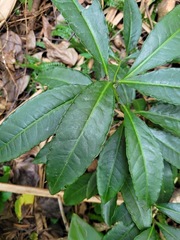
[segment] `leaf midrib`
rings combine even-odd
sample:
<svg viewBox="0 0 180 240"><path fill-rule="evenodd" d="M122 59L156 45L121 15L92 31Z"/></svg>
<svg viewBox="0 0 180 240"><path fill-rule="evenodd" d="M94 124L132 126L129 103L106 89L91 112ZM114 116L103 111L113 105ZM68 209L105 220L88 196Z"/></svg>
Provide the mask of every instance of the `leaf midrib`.
<svg viewBox="0 0 180 240"><path fill-rule="evenodd" d="M156 116L161 118L165 118L163 117L170 119L170 120L174 120L176 122L180 122L180 120L179 119L172 116L170 116L165 114L161 114L157 112L150 111L146 112L148 111L136 111L136 113L141 115L142 113L142 117L143 116L147 118L148 118L148 115L153 116L151 117Z"/></svg>
<svg viewBox="0 0 180 240"><path fill-rule="evenodd" d="M53 185L54 185L54 189L57 184L58 184L59 180L63 174L68 164L70 159L71 159L71 157L75 150L84 132L84 130L86 126L91 118L91 116L94 110L103 96L104 94L104 93L109 86L110 84L111 86L111 82L108 82L107 85L106 85L104 90L102 91L94 105L89 115L89 116L81 130L81 131L74 146L66 159L67 159L65 163L63 169L62 167L61 173L57 178L57 179Z"/></svg>
<svg viewBox="0 0 180 240"><path fill-rule="evenodd" d="M82 19L83 19L85 24L89 30L94 41L96 48L97 49L103 65L104 70L107 76L108 74L108 72L106 64L99 48L99 47L96 42L95 39L93 32L91 30L91 28L90 28L88 23L84 17L83 12L83 10L86 11L88 11L88 9L85 10L85 9L82 9L82 15L81 13ZM77 5L81 5L75 0L73 0L73 2L77 10L80 12L79 6ZM89 51L91 52L90 49ZM93 53L92 55L94 55Z"/></svg>
<svg viewBox="0 0 180 240"><path fill-rule="evenodd" d="M178 155L180 155L180 151L179 153L177 149L176 151L176 148L172 148L174 147L170 145L166 142L163 142L163 140L157 137L155 137L157 136L153 134L154 136L157 140L158 141L162 144L166 146L166 147L170 149Z"/></svg>
<svg viewBox="0 0 180 240"><path fill-rule="evenodd" d="M165 211L168 216L167 210L168 211L169 211L173 213L178 214L180 217L180 212L177 212L177 210L171 208L165 207L158 205L157 204L158 209L160 209L164 210L164 213Z"/></svg>
<svg viewBox="0 0 180 240"><path fill-rule="evenodd" d="M134 74L134 72L137 72L139 68L148 62L149 60L150 59L165 45L174 38L174 36L180 32L180 29L179 29L176 31L171 35L170 36L170 37L163 42L157 49L146 58L138 65L137 65L135 69L131 70L127 76L126 75L125 79Z"/></svg>
<svg viewBox="0 0 180 240"><path fill-rule="evenodd" d="M132 32L132 12L130 6L131 8L131 6L128 1L126 1L129 6L128 5L129 11L129 16L130 14L129 20L131 20L130 23L130 34ZM129 47L130 45L130 35L128 37L128 43L127 50L130 51Z"/></svg>
<svg viewBox="0 0 180 240"><path fill-rule="evenodd" d="M154 83L150 82L144 82L133 80L135 81L131 80L130 81L128 80L120 80L119 83L130 85L134 85L138 84L136 85L152 86L159 87L157 86L162 87L171 88L175 89L174 88L180 89L180 86L170 85L157 83L157 85L154 81Z"/></svg>
<svg viewBox="0 0 180 240"><path fill-rule="evenodd" d="M122 139L122 133L123 129L121 129L120 135L119 133L120 136L121 133L121 137L119 136L118 140L118 143L116 145L117 147L116 148L115 157L113 162L113 166L112 166L108 180L107 186L108 186L106 189L105 194L104 194L107 199L107 193L108 195L110 183L112 179L112 174L115 167L115 164L117 160L117 156L119 151L120 144Z"/></svg>
<svg viewBox="0 0 180 240"><path fill-rule="evenodd" d="M143 208L141 208L139 203L138 205L138 200L135 195L134 191L132 191L132 189L133 185L130 189L130 187L128 184L126 185L129 191L130 194L131 192L131 194L138 209L141 216L141 218L144 224L144 216L141 210ZM134 218L134 214L131 214L133 218ZM130 210L129 212L131 212Z"/></svg>
<svg viewBox="0 0 180 240"><path fill-rule="evenodd" d="M12 139L1 146L3 147L0 147L0 151L1 151L5 148L10 144L11 144L12 141L16 141L14 140L16 139L21 135L22 135L32 127L34 125L39 123L37 122L39 122L48 115L52 113L52 112L57 110L57 109L69 104L71 104L71 102L72 102L74 98L70 100L65 102L62 104L57 106L49 111L45 114L44 114L39 118L34 120L34 121L21 131L12 138L10 138Z"/></svg>
<svg viewBox="0 0 180 240"><path fill-rule="evenodd" d="M146 186L146 202L149 202L148 198L149 196L147 189L148 184L147 183L148 183L147 176L147 171L145 163L145 159L142 148L140 142L139 135L138 137L138 132L137 132L135 127L133 123L133 118L132 120L131 116L128 111L126 107L124 106L123 106L128 116L130 121L131 121L131 124L135 133L135 137L136 136L139 147L143 160L144 170L145 170L144 173L145 171Z"/></svg>

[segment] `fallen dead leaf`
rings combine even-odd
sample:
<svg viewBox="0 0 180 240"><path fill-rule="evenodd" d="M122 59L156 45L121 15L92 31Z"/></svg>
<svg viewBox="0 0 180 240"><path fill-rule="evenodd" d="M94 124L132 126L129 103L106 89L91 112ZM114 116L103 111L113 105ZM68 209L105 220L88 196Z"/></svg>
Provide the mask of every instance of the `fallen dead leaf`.
<svg viewBox="0 0 180 240"><path fill-rule="evenodd" d="M47 57L48 57L50 61L59 61L70 66L74 66L76 63L78 59L78 54L75 50L74 48L69 48L70 43L66 41L63 41L59 44L54 44L48 40L48 39L44 37L43 41L44 41L47 51Z"/></svg>
<svg viewBox="0 0 180 240"><path fill-rule="evenodd" d="M158 21L169 12L175 7L176 0L162 0L158 5Z"/></svg>
<svg viewBox="0 0 180 240"><path fill-rule="evenodd" d="M26 37L26 49L29 50L33 50L36 46L36 39L35 34L33 30L30 30Z"/></svg>
<svg viewBox="0 0 180 240"><path fill-rule="evenodd" d="M18 0L0 0L0 27L2 26L7 19L11 13L17 1Z"/></svg>
<svg viewBox="0 0 180 240"><path fill-rule="evenodd" d="M43 16L42 19L43 26L42 33L43 33L45 38L49 39L53 36L51 36L52 28L53 28L51 24L49 22L47 18Z"/></svg>
<svg viewBox="0 0 180 240"><path fill-rule="evenodd" d="M8 70L4 70L2 73L3 88L5 95L7 103L8 102L12 102L16 100L21 93L25 90L28 85L30 78L30 76L28 75L23 75L21 74L22 70L20 69L21 70L12 71Z"/></svg>
<svg viewBox="0 0 180 240"><path fill-rule="evenodd" d="M21 53L22 49L22 41L20 37L15 33L12 31L7 31L7 32L1 35L0 38L1 44L1 48L0 50L4 52L2 53L8 53L12 51L15 55L16 56Z"/></svg>

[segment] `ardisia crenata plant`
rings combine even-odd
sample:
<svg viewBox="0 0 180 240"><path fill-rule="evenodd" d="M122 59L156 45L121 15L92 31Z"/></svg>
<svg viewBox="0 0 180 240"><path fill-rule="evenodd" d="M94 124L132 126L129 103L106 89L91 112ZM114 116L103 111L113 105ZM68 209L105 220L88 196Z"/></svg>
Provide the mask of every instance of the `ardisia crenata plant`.
<svg viewBox="0 0 180 240"><path fill-rule="evenodd" d="M52 140L45 145L36 157L35 162L46 164L46 177L51 194L55 194L61 190L65 191L64 200L67 205L76 205L84 199L98 194L101 199L101 210L104 221L110 226L110 230L104 235L98 232L76 215L72 216L68 240L130 240L161 239L180 239L180 230L168 225L165 220L165 215L180 224L180 204L168 203L174 190L174 184L180 164L180 70L177 66L180 61L180 6L176 7L161 20L155 26L145 41L140 51L136 50L141 31L142 24L141 15L135 0L124 0L124 27L123 34L126 51L126 57L120 60L110 50L108 30L99 0L94 0L88 8L81 6L77 0L52 0L53 3L62 14L87 51L91 54L94 61L96 79L92 79L78 71L60 66L54 66L41 69L36 81L49 88L41 94L26 102L7 118L0 127L0 161L4 162L12 160L52 136ZM86 170L96 157L98 161L97 171L88 174ZM125 202L119 206L116 205L117 195L120 191ZM111 64L109 59L116 61L116 65ZM165 67L158 67L169 63ZM133 61L132 66L129 60Z"/></svg>

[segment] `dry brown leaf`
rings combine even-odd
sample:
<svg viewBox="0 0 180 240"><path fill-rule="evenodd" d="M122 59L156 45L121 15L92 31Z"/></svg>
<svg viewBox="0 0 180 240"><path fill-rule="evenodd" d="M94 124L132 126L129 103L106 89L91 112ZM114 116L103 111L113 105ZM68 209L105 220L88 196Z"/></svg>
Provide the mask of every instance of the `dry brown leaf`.
<svg viewBox="0 0 180 240"><path fill-rule="evenodd" d="M120 34L117 34L114 38L114 43L117 48L124 47L124 43L122 38Z"/></svg>
<svg viewBox="0 0 180 240"><path fill-rule="evenodd" d="M115 17L118 10L115 8L112 7L108 9L110 10L107 12L106 19L107 22L112 23Z"/></svg>
<svg viewBox="0 0 180 240"><path fill-rule="evenodd" d="M18 58L19 61L22 57L21 58L22 52L22 43L21 39L17 34L12 31L9 31L0 36L0 53L1 53L0 57L0 61L4 66L4 68L14 71L14 64Z"/></svg>
<svg viewBox="0 0 180 240"><path fill-rule="evenodd" d="M5 97L6 97L6 101L8 102L12 102L16 99L17 93L17 89L14 78L13 72L9 70L9 72L7 69L2 72L3 89Z"/></svg>
<svg viewBox="0 0 180 240"><path fill-rule="evenodd" d="M7 53L12 51L16 56L22 51L22 41L20 37L15 33L12 31L7 31L7 32L0 36L1 44L1 48L0 50L4 52L2 53Z"/></svg>
<svg viewBox="0 0 180 240"><path fill-rule="evenodd" d="M0 27L2 26L8 17L11 13L17 1L18 0L0 0Z"/></svg>
<svg viewBox="0 0 180 240"><path fill-rule="evenodd" d="M42 19L43 27L42 31L44 35L45 38L50 39L51 37L52 28L54 28L52 26L49 22L47 18L43 16Z"/></svg>
<svg viewBox="0 0 180 240"><path fill-rule="evenodd" d="M170 200L171 203L180 203L180 189L175 189L175 190Z"/></svg>
<svg viewBox="0 0 180 240"><path fill-rule="evenodd" d="M94 172L96 170L98 162L97 159L94 159L90 166L88 167L87 171L90 172Z"/></svg>
<svg viewBox="0 0 180 240"><path fill-rule="evenodd" d="M124 15L123 14L121 11L120 13L118 13L115 17L112 22L113 27L114 26L118 25L118 23L122 20Z"/></svg>
<svg viewBox="0 0 180 240"><path fill-rule="evenodd" d="M17 82L17 96L18 96L22 93L23 93L26 88L27 87L30 80L30 76L28 75L23 75L22 77L18 78L16 82Z"/></svg>
<svg viewBox="0 0 180 240"><path fill-rule="evenodd" d="M65 41L63 41L59 44L54 44L50 42L47 38L44 38L43 40L45 44L47 51L47 57L52 61L59 61L70 66L74 66L76 63L78 59L78 54L75 50L74 48L68 48L70 44L69 42Z"/></svg>
<svg viewBox="0 0 180 240"><path fill-rule="evenodd" d="M7 103L5 99L2 97L0 97L0 115L1 115L5 112Z"/></svg>
<svg viewBox="0 0 180 240"><path fill-rule="evenodd" d="M176 0L162 0L158 5L158 21L169 12L175 7Z"/></svg>
<svg viewBox="0 0 180 240"><path fill-rule="evenodd" d="M26 49L29 50L33 50L36 46L36 39L35 34L33 30L30 30L26 37Z"/></svg>
<svg viewBox="0 0 180 240"><path fill-rule="evenodd" d="M22 70L16 70L15 72L8 70L4 70L2 73L3 88L5 95L7 103L8 102L12 102L16 100L17 100L18 96L25 90L28 85L30 78L30 76L28 75L22 75Z"/></svg>

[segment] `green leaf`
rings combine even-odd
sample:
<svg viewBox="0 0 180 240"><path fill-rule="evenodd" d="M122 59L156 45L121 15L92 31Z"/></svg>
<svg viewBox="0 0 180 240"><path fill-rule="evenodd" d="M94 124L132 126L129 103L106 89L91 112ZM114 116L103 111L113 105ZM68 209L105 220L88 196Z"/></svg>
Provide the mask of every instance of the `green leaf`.
<svg viewBox="0 0 180 240"><path fill-rule="evenodd" d="M95 229L85 222L79 217L75 214L73 214L70 226L70 228L68 236L68 240L90 240L94 239L95 240L102 240L102 236L101 233L97 232Z"/></svg>
<svg viewBox="0 0 180 240"><path fill-rule="evenodd" d="M124 30L123 32L124 38L127 54L134 49L137 45L139 38L141 34L142 26L141 14L139 10L138 6L135 0L128 0L124 1L124 16L123 20L124 26Z"/></svg>
<svg viewBox="0 0 180 240"><path fill-rule="evenodd" d="M124 136L123 125L121 125L115 133L108 140L105 144L105 145L100 155L98 162L97 175L97 179L98 191L104 203L108 201L112 198L116 196L116 195L120 190L123 184L128 173L128 169L126 156L125 149Z"/></svg>
<svg viewBox="0 0 180 240"><path fill-rule="evenodd" d="M11 192L0 192L0 213L4 210L5 206L5 204L10 198L12 194ZM0 176L0 183L7 183L9 180L11 172L11 168L8 166L4 166L2 167L3 169L3 176Z"/></svg>
<svg viewBox="0 0 180 240"><path fill-rule="evenodd" d="M100 81L101 82L96 82L88 86L81 94L77 96L74 102L64 116L61 122L54 138L52 141L52 145L51 150L47 157L48 161L46 171L48 181L51 193L54 194L65 186L74 182L78 177L82 175L93 160L99 153L105 140L110 127L113 115L114 105L114 96L112 83Z"/></svg>
<svg viewBox="0 0 180 240"><path fill-rule="evenodd" d="M119 97L119 102L122 104L126 105L130 105L133 99L134 101L135 97L135 89L131 88L124 84L119 84L116 90ZM115 82L117 78L118 79L123 79L129 69L127 66L122 66L120 65L118 66L111 64L108 65L109 78L110 80Z"/></svg>
<svg viewBox="0 0 180 240"><path fill-rule="evenodd" d="M162 204L157 204L156 206L161 212L165 214L172 219L178 223L180 223L180 203L160 203Z"/></svg>
<svg viewBox="0 0 180 240"><path fill-rule="evenodd" d="M6 204L7 201L11 198L12 194L11 192L0 192L0 215L2 213L5 208Z"/></svg>
<svg viewBox="0 0 180 240"><path fill-rule="evenodd" d="M5 162L17 157L25 152L29 150L38 144L42 141L46 139L54 133L60 120L65 112L72 103L75 97L78 93L82 91L83 87L79 85L80 86L74 86L66 85L59 88L55 88L51 90L45 92L30 100L17 109L16 111L7 118L0 127L1 136L0 137L0 162Z"/></svg>
<svg viewBox="0 0 180 240"><path fill-rule="evenodd" d="M0 183L7 183L9 180L11 172L11 168L8 166L4 166L2 167L3 171L3 176L1 172L2 177L1 175L0 177Z"/></svg>
<svg viewBox="0 0 180 240"><path fill-rule="evenodd" d="M119 222L104 236L103 240L134 240L134 238L139 232L139 231L136 226L132 223L131 225L127 226L122 223L123 222Z"/></svg>
<svg viewBox="0 0 180 240"><path fill-rule="evenodd" d="M159 145L163 158L174 166L180 169L180 149L179 147L180 143L180 139L177 137L169 133L156 129L151 129L151 131L156 139Z"/></svg>
<svg viewBox="0 0 180 240"><path fill-rule="evenodd" d="M105 23L105 18L100 4L98 0L94 0L91 6L90 5L87 9L81 6L78 2L78 0L52 0L52 1L68 22L70 26L82 42L83 44L96 60L101 63L103 67L106 74L107 74L107 64L109 53L109 48L108 29Z"/></svg>
<svg viewBox="0 0 180 240"><path fill-rule="evenodd" d="M114 211L114 215L113 213L111 221L113 225L114 224L117 222L123 222L123 224L127 226L131 224L133 222L131 216L128 211L126 207L125 203L122 203L119 207L118 205Z"/></svg>
<svg viewBox="0 0 180 240"><path fill-rule="evenodd" d="M138 111L139 110L144 110L146 107L146 101L142 98L137 98L139 99L135 99L133 102L133 105L134 109Z"/></svg>
<svg viewBox="0 0 180 240"><path fill-rule="evenodd" d="M127 86L124 84L120 84L119 86L118 84L117 91L119 98L119 102L122 104L126 105L130 105L131 103L135 98L135 89L132 88Z"/></svg>
<svg viewBox="0 0 180 240"><path fill-rule="evenodd" d="M34 195L26 194L22 194L15 202L15 211L16 215L20 222L21 219L22 221L23 216L22 209L23 205L31 205L35 202L34 201L35 196Z"/></svg>
<svg viewBox="0 0 180 240"><path fill-rule="evenodd" d="M92 175L91 173L86 173L80 177L72 184L68 186L64 192L64 201L66 205L76 205L78 204L86 198L86 191L87 185Z"/></svg>
<svg viewBox="0 0 180 240"><path fill-rule="evenodd" d="M101 203L101 214L106 224L110 226L112 223L112 221L111 220L114 213L116 207L117 197L116 195L115 197L111 199L111 200L104 204L105 203Z"/></svg>
<svg viewBox="0 0 180 240"><path fill-rule="evenodd" d="M176 68L171 68L169 69L163 69L144 74L143 75L133 76L127 79L121 80L120 79L119 83L125 84L136 89L140 92L148 96L150 95L151 96L156 98L161 101L177 105L180 104L180 80L179 82L180 69Z"/></svg>
<svg viewBox="0 0 180 240"><path fill-rule="evenodd" d="M180 106L176 106L168 104L158 104L150 109L150 111L137 111L137 113L143 116L151 121L156 124L158 124L162 127L169 131L173 134L179 137L180 137Z"/></svg>
<svg viewBox="0 0 180 240"><path fill-rule="evenodd" d="M157 66L159 66L167 63L178 57L179 57L180 47L180 17L179 13L180 9L180 6L177 6L158 23L156 25L144 43L144 44L138 57L132 66L128 74L127 73L127 78L128 78L133 75L136 75L140 73L144 72Z"/></svg>
<svg viewBox="0 0 180 240"><path fill-rule="evenodd" d="M134 114L126 108L124 106L124 115L125 119L124 123L125 125L126 147L127 156L129 165L129 169L131 174L135 191L137 196L139 200L145 200L147 204L151 205L157 200L160 190L162 181L163 167L163 159L159 150L159 146L147 125Z"/></svg>
<svg viewBox="0 0 180 240"><path fill-rule="evenodd" d="M38 82L42 84L43 85L48 86L48 88L52 88L59 87L66 84L79 85L88 85L93 82L86 76L80 72L69 68L67 68L60 66L54 66L49 73L49 69L42 69L44 70L40 72L36 80Z"/></svg>
<svg viewBox="0 0 180 240"><path fill-rule="evenodd" d="M154 228L154 226L150 227L152 228L149 228L141 233L137 236L136 236L134 240L156 240L160 239L157 233Z"/></svg>
<svg viewBox="0 0 180 240"><path fill-rule="evenodd" d="M165 161L164 164L163 179L161 189L158 200L156 201L159 203L161 203L168 202L172 196L172 195L174 191L174 182L173 173L171 167L171 165Z"/></svg>
<svg viewBox="0 0 180 240"><path fill-rule="evenodd" d="M127 208L133 220L137 226L140 230L151 226L152 218L151 214L151 210L145 201L139 201L136 196L133 186L133 185L130 178L128 178L123 187L121 191L121 192Z"/></svg>
<svg viewBox="0 0 180 240"><path fill-rule="evenodd" d="M88 182L86 190L86 198L88 199L97 194L98 193L97 186L97 179L96 172L97 171L93 172Z"/></svg>
<svg viewBox="0 0 180 240"><path fill-rule="evenodd" d="M161 231L166 239L167 240L175 240L179 239L180 235L180 229L179 229L172 227L169 226L164 224L157 223L157 224L160 228Z"/></svg>

